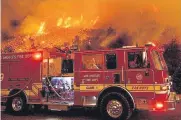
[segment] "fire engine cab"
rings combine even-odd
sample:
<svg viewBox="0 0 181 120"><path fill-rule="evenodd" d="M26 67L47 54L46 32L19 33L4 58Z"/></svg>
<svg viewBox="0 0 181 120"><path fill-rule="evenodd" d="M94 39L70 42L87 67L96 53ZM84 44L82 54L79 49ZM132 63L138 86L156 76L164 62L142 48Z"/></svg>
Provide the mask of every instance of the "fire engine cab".
<svg viewBox="0 0 181 120"><path fill-rule="evenodd" d="M143 47L137 47L131 46L123 47L118 49L106 50L77 51L72 53L67 51L51 52L40 51L20 53L1 54L1 101L2 105L6 105L7 110L16 113L20 113L24 111L28 108L28 105L38 106L46 106L52 110L68 110L74 107L95 107L99 109L102 115L103 119L112 119L114 120L119 119L123 120L129 118L135 109L140 109L152 111L160 111L175 110L175 95L170 91L171 83L166 64L161 51L154 45L147 44Z"/></svg>

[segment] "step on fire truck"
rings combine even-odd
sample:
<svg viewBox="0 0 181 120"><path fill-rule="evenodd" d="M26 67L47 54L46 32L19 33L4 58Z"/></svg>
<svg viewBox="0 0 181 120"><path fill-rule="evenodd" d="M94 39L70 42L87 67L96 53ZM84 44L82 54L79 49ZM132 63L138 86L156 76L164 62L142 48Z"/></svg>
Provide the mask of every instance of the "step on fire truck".
<svg viewBox="0 0 181 120"><path fill-rule="evenodd" d="M72 53L68 52L47 52L41 51L21 53L1 54L1 104L6 105L6 109L14 113L20 113L26 110L28 106L38 106L36 105L46 106L51 110L61 110L65 111L75 107L85 107L98 108L100 111L104 119L119 119L124 120L129 118L135 109L140 109L152 111L160 111L175 110L175 94L170 91L171 83L167 72L168 70L161 51L154 45L147 44L143 47L137 47L129 46L112 50L107 50L77 51Z"/></svg>

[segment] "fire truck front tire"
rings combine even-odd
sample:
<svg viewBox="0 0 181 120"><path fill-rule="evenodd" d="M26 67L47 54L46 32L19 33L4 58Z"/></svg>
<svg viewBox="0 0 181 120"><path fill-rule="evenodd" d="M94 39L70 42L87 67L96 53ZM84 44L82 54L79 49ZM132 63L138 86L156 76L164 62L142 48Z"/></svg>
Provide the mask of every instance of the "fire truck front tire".
<svg viewBox="0 0 181 120"><path fill-rule="evenodd" d="M26 99L24 98L25 97L20 94L17 95L11 98L9 98L7 105L7 111L13 114L21 114L26 112L28 108L27 104L26 103Z"/></svg>
<svg viewBox="0 0 181 120"><path fill-rule="evenodd" d="M122 95L118 93L114 92L110 93L104 96L100 104L100 111L103 118L103 120L127 120L129 116L131 113L131 109L129 103L126 98Z"/></svg>

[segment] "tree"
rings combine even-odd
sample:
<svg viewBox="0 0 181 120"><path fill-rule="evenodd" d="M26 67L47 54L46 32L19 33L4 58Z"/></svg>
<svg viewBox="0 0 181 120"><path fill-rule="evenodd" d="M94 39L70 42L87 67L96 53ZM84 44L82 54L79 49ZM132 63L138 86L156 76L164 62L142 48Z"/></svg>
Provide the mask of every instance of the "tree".
<svg viewBox="0 0 181 120"><path fill-rule="evenodd" d="M181 94L181 63L178 68L177 66L177 68L174 73L172 77L173 81L173 87L177 94Z"/></svg>
<svg viewBox="0 0 181 120"><path fill-rule="evenodd" d="M167 45L165 45L165 48L164 57L166 61L168 68L170 76L171 75L173 75L176 69L181 61L181 52L179 48L179 44L177 43L176 39L174 39Z"/></svg>
<svg viewBox="0 0 181 120"><path fill-rule="evenodd" d="M166 51L165 49L164 55L166 62L168 66L169 74L172 75L173 87L173 89L177 92L175 93L181 94L181 50L179 48L179 44L175 41L177 40L172 40L171 43L166 46Z"/></svg>

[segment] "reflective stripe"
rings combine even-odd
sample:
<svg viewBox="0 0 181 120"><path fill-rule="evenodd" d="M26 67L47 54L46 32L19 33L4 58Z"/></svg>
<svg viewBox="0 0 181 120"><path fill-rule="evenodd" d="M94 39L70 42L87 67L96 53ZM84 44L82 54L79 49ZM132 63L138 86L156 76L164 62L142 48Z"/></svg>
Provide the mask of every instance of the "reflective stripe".
<svg viewBox="0 0 181 120"><path fill-rule="evenodd" d="M32 87L32 91L28 93L31 95L29 96L33 96L34 93L37 97L38 96L39 90L42 89L42 83L33 83Z"/></svg>
<svg viewBox="0 0 181 120"><path fill-rule="evenodd" d="M134 90L139 91L157 91L161 90L161 86L147 85L128 85L126 86L127 90L134 91Z"/></svg>
<svg viewBox="0 0 181 120"><path fill-rule="evenodd" d="M32 97L37 96L35 93L30 90L25 90L25 92L27 96L32 96L30 97L34 96Z"/></svg>
<svg viewBox="0 0 181 120"><path fill-rule="evenodd" d="M1 91L1 96L4 95L2 96L7 96L8 95L10 91L7 89L1 89L0 93Z"/></svg>
<svg viewBox="0 0 181 120"><path fill-rule="evenodd" d="M80 87L77 87L75 84L74 86L74 90L80 90Z"/></svg>
<svg viewBox="0 0 181 120"><path fill-rule="evenodd" d="M42 89L42 83L33 83L32 86L32 90L24 90L27 96L38 96L39 90ZM1 89L0 93L1 91L1 96L5 96L9 95L9 92L11 92L7 89Z"/></svg>
<svg viewBox="0 0 181 120"><path fill-rule="evenodd" d="M38 94L38 89L34 84L32 87L33 92L36 94Z"/></svg>
<svg viewBox="0 0 181 120"><path fill-rule="evenodd" d="M156 94L166 94L170 91L155 91Z"/></svg>
<svg viewBox="0 0 181 120"><path fill-rule="evenodd" d="M155 85L155 86L151 84L130 84L126 86L126 89L131 92L153 92L164 91L162 90L161 89L161 85ZM76 87L76 90L85 91L83 92L88 91L100 91L104 89L105 88L113 86L120 87L121 87L125 88L124 84L105 84L107 85L101 84L80 84L80 88L76 86L74 84L74 87Z"/></svg>
<svg viewBox="0 0 181 120"><path fill-rule="evenodd" d="M33 85L34 85L39 89L43 88L42 87L42 83L33 83Z"/></svg>
<svg viewBox="0 0 181 120"><path fill-rule="evenodd" d="M83 85L81 86L80 87L80 91L101 91L104 87L105 86L99 85Z"/></svg>

